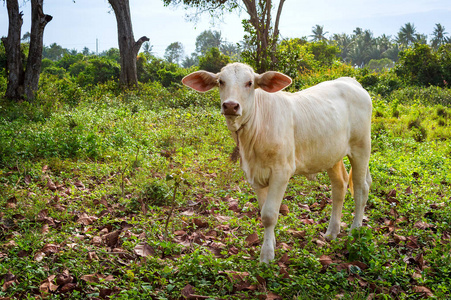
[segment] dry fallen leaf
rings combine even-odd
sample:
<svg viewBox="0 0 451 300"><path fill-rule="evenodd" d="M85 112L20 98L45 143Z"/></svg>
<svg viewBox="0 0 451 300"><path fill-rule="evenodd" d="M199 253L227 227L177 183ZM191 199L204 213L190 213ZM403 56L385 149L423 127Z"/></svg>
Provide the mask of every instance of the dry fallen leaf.
<svg viewBox="0 0 451 300"><path fill-rule="evenodd" d="M325 255L321 255L320 259L319 257L319 262L320 262L322 266L328 266L332 263L332 259L329 256Z"/></svg>
<svg viewBox="0 0 451 300"><path fill-rule="evenodd" d="M56 191L57 189L56 185L53 182L49 177L47 181L46 187L52 191Z"/></svg>
<svg viewBox="0 0 451 300"><path fill-rule="evenodd" d="M301 238L305 237L306 233L306 231L299 231L291 229L289 229L286 231L292 235L297 238Z"/></svg>
<svg viewBox="0 0 451 300"><path fill-rule="evenodd" d="M121 231L122 230L117 230L107 234L103 235L102 238L105 244L109 247L113 248L117 245Z"/></svg>
<svg viewBox="0 0 451 300"><path fill-rule="evenodd" d="M425 296L428 297L432 297L434 296L432 292L429 288L422 286L414 286L413 288L413 292L417 293L421 293Z"/></svg>
<svg viewBox="0 0 451 300"><path fill-rule="evenodd" d="M73 276L72 277L67 269L62 272L62 273L57 275L56 277L56 281L57 285L62 286L69 283L72 283L73 279L74 279Z"/></svg>
<svg viewBox="0 0 451 300"><path fill-rule="evenodd" d="M289 211L289 209L287 205L286 204L282 204L280 207L280 210L279 210L281 214L285 216L288 215Z"/></svg>
<svg viewBox="0 0 451 300"><path fill-rule="evenodd" d="M2 291L5 292L12 284L17 283L17 279L15 275L9 272L1 277L3 277L3 282L4 282L2 287Z"/></svg>
<svg viewBox="0 0 451 300"><path fill-rule="evenodd" d="M75 288L77 285L77 283L68 283L61 287L60 292L62 293L66 293L70 292L75 289Z"/></svg>
<svg viewBox="0 0 451 300"><path fill-rule="evenodd" d="M100 281L98 274L90 274L86 275L82 275L80 279L87 282L92 283L99 283Z"/></svg>
<svg viewBox="0 0 451 300"><path fill-rule="evenodd" d="M55 285L53 282L56 276L55 275L51 275L46 279L42 281L39 290L40 288L41 293L50 293L56 291L58 287L58 285Z"/></svg>
<svg viewBox="0 0 451 300"><path fill-rule="evenodd" d="M40 252L37 252L34 256L34 260L38 262L42 261L45 256L45 253L38 251Z"/></svg>
<svg viewBox="0 0 451 300"><path fill-rule="evenodd" d="M136 245L134 249L135 254L142 257L153 256L155 255L155 251L154 250L151 246L146 243L140 243Z"/></svg>
<svg viewBox="0 0 451 300"><path fill-rule="evenodd" d="M250 235L244 240L248 243L248 247L249 246L255 245L259 243L259 239L257 233L254 233Z"/></svg>

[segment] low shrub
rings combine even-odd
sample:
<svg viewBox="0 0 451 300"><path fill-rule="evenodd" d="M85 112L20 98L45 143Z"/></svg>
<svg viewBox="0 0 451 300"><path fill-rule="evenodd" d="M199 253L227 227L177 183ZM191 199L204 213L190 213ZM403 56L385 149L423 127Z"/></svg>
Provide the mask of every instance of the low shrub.
<svg viewBox="0 0 451 300"><path fill-rule="evenodd" d="M396 100L403 104L412 104L416 103L426 105L434 105L451 106L451 89L432 86L425 88L411 86L392 91L388 98L388 101L392 101Z"/></svg>

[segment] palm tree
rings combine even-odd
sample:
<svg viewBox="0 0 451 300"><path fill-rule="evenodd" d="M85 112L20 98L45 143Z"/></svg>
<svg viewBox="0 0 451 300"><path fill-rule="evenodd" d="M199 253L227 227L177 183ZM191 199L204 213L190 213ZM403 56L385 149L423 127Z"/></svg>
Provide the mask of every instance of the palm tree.
<svg viewBox="0 0 451 300"><path fill-rule="evenodd" d="M352 38L348 35L344 33L342 34L334 34L332 40L332 41L336 43L340 50L340 56L344 62L348 62L350 60L348 56L350 51L351 51L354 44L354 42Z"/></svg>
<svg viewBox="0 0 451 300"><path fill-rule="evenodd" d="M446 38L445 35L449 33L445 32L445 27L443 26L439 23L438 23L436 24L435 25L434 31L432 34L433 37L431 41L431 44L434 49L438 49L440 46L446 42Z"/></svg>
<svg viewBox="0 0 451 300"><path fill-rule="evenodd" d="M357 28L353 30L354 36L355 37L356 37L362 34L363 33L363 29L359 27L355 27Z"/></svg>
<svg viewBox="0 0 451 300"><path fill-rule="evenodd" d="M149 44L151 43L147 41L143 43L143 51L145 54L150 56L153 55L152 49L153 51L153 45Z"/></svg>
<svg viewBox="0 0 451 300"><path fill-rule="evenodd" d="M403 27L401 27L399 32L398 33L397 42L401 45L407 47L413 44L418 41L418 35L415 28L414 24L410 23L406 23Z"/></svg>
<svg viewBox="0 0 451 300"><path fill-rule="evenodd" d="M312 41L316 42L321 41L327 40L326 39L325 35L329 32L324 32L324 26L316 25L313 27L312 28L312 32L313 34L309 36L312 37Z"/></svg>

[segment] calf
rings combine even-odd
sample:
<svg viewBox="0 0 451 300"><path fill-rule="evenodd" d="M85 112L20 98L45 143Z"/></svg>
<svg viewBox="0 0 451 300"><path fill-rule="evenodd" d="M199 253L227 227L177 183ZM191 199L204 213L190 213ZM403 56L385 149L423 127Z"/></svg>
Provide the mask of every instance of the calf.
<svg viewBox="0 0 451 300"><path fill-rule="evenodd" d="M291 84L291 78L281 73L271 71L260 75L255 73L249 65L234 63L226 66L217 74L204 71L193 72L182 79L182 83L202 93L218 86L221 100L221 111L225 117L227 126L238 146L241 160L241 166L249 182L256 192L265 232L259 261L267 263L274 258L275 239L274 230L278 217L280 205L290 177L295 174L301 174L310 179L318 172L327 171L331 181L333 202L331 219L325 236L328 240L336 238L340 230L340 223L344 198L347 190L348 180L355 199L355 215L351 230L362 225L363 214L371 182L371 178L368 167L371 147L371 125L372 103L369 95L356 80L347 77L321 83L315 86L296 93L280 91ZM352 167L349 177L343 162L345 155L349 158Z"/></svg>

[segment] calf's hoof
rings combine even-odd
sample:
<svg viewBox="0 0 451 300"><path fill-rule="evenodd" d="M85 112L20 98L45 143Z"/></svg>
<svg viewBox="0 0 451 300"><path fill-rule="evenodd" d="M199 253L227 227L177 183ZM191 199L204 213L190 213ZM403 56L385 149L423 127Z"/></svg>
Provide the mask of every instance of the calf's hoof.
<svg viewBox="0 0 451 300"><path fill-rule="evenodd" d="M274 254L274 248L271 249L271 247L262 247L260 255L260 262L263 263L268 263L272 260L273 260L275 255Z"/></svg>
<svg viewBox="0 0 451 300"><path fill-rule="evenodd" d="M324 236L324 238L328 241L330 241L336 239L340 231L340 230L339 226L338 228L332 227L334 228L329 227L326 232Z"/></svg>

